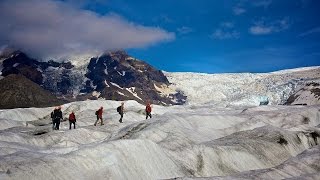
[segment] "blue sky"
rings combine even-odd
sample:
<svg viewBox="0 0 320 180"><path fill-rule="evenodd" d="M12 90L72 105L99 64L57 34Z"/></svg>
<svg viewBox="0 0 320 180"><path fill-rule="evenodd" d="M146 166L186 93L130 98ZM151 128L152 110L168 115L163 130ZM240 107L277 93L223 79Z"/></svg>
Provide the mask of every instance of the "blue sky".
<svg viewBox="0 0 320 180"><path fill-rule="evenodd" d="M110 0L105 3L92 4L90 9L102 14L111 12L124 17L132 22L148 26L160 27L170 32L175 32L176 37L172 41L158 44L145 48L128 49L129 53L137 58L142 59L161 69L168 71L191 71L212 73L231 72L265 72L288 68L307 66L320 65L320 17L320 1L314 0L257 0L253 1L245 0L227 0L223 1L213 0L163 0L159 1L137 0L133 1L127 0Z"/></svg>
<svg viewBox="0 0 320 180"><path fill-rule="evenodd" d="M162 0L157 1L143 0L1 0L0 8L0 47L10 46L21 49L34 57L45 59L52 58L61 59L70 57L75 54L96 54L109 49L126 49L130 55L147 62L159 69L167 71L178 72L184 71L214 73L243 72L266 72L290 68L320 65L320 4L320 0Z"/></svg>

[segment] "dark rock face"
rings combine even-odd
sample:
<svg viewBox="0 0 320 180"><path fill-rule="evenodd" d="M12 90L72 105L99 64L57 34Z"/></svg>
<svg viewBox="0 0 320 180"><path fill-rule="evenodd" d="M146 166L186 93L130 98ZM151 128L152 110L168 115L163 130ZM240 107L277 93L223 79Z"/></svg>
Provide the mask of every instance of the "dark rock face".
<svg viewBox="0 0 320 180"><path fill-rule="evenodd" d="M298 95L292 94L292 96L291 94L287 100L284 105L289 105L293 104L296 99L297 99Z"/></svg>
<svg viewBox="0 0 320 180"><path fill-rule="evenodd" d="M42 73L37 69L40 64L38 61L31 59L23 53L22 53L18 51L13 53L10 57L5 60L4 59L3 65L2 76L6 76L10 74L19 74L23 75L38 84L41 84L43 80Z"/></svg>
<svg viewBox="0 0 320 180"><path fill-rule="evenodd" d="M296 92L291 95L285 103L285 105L309 105L320 104L320 84L316 82L309 82L311 83L306 83L306 85L302 88L300 89Z"/></svg>
<svg viewBox="0 0 320 180"><path fill-rule="evenodd" d="M11 108L40 107L46 107L58 105L66 103L58 99L52 94L48 91L45 90L37 84L28 79L22 75L11 74L0 80L0 108L3 109Z"/></svg>
<svg viewBox="0 0 320 180"><path fill-rule="evenodd" d="M146 63L131 57L124 51L109 52L99 57L90 58L88 65L81 67L75 67L69 62L54 62L56 61L41 62L31 58L19 51L14 51L1 56L0 60L3 58L1 75L6 76L13 74L17 74L22 75L49 91L58 97L70 101L103 98L113 100L135 100L141 103L152 102L150 103L167 105L174 104L183 104L186 99L182 92L178 92L167 95L161 95L161 92L158 92L155 86L161 87L170 85L169 81L163 73Z"/></svg>

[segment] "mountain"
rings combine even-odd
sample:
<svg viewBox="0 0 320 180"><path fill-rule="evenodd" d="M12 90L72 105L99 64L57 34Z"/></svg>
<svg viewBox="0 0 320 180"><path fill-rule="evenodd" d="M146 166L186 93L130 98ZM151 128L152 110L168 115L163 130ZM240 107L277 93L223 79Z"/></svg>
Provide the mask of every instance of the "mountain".
<svg viewBox="0 0 320 180"><path fill-rule="evenodd" d="M173 92L167 96L162 96L156 87L166 87L170 85L169 81L161 71L142 61L129 56L125 51L115 51L113 52L106 53L99 57L91 59L87 67L88 71L85 75L87 79L85 86L80 92L83 93L88 93L96 91L100 93L99 97L102 97L106 99L117 100L136 100L137 102L144 103L150 101L155 104L161 104L165 105L172 104L183 104L183 101L178 102L174 101L174 95L179 92Z"/></svg>
<svg viewBox="0 0 320 180"><path fill-rule="evenodd" d="M93 57L87 60L78 67L72 64L80 64L71 60L63 62L56 62L52 60L46 62L31 58L21 51L9 51L0 55L0 75L5 76L12 74L19 74L23 75L60 98L71 101L102 98L116 100L127 100L131 99L143 103L149 101L155 104L169 105L172 104L184 104L186 97L180 92L172 91L168 94L162 94L159 90L167 88L170 84L166 77L163 73L150 65L142 61L131 57L123 51L119 51L107 52L98 57Z"/></svg>
<svg viewBox="0 0 320 180"><path fill-rule="evenodd" d="M47 107L51 106L60 105L66 102L58 99L48 91L45 90L37 84L28 79L22 75L11 74L0 80L0 109L14 108L35 107Z"/></svg>

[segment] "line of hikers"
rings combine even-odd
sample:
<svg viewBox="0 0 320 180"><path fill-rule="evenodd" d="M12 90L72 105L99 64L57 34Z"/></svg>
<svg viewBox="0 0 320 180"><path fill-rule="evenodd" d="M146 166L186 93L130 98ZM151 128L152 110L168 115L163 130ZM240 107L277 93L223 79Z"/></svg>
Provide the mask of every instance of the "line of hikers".
<svg viewBox="0 0 320 180"><path fill-rule="evenodd" d="M59 128L61 120L63 120L63 114L62 116L61 106L57 107L51 113L52 125L52 129L55 130L59 130ZM100 119L101 126L104 125L102 116L103 112L103 107L101 106L95 113L97 119L96 120L94 124L95 127L99 121ZM76 126L76 117L73 111L69 114L69 119L68 117L69 123L69 129L71 129L73 123L73 125L75 130ZM117 112L119 113L120 117L119 122L122 123L123 123L124 108L124 104L123 101L119 107L117 107ZM151 112L152 110L150 102L149 104L148 102L145 109L146 115L146 119L148 119L148 117L152 118Z"/></svg>

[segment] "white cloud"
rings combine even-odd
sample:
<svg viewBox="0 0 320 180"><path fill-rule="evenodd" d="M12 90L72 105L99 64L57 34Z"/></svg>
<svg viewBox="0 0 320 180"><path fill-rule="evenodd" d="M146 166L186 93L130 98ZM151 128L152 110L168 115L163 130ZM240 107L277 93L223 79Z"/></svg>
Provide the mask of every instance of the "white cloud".
<svg viewBox="0 0 320 180"><path fill-rule="evenodd" d="M320 27L316 27L300 34L299 36L302 37L308 36L308 35L316 33L320 33Z"/></svg>
<svg viewBox="0 0 320 180"><path fill-rule="evenodd" d="M249 32L250 30L251 34L258 35L270 34L272 31L272 27L265 27L257 25L250 27Z"/></svg>
<svg viewBox="0 0 320 180"><path fill-rule="evenodd" d="M106 50L110 50L128 48L137 48L149 46L161 42L174 40L176 35L157 27L147 27L130 22L123 18L115 14L100 15L93 12L82 9L64 1L46 0L2 0L0 3L0 45L9 45L12 47L18 48L37 57L45 58L48 57L65 57L69 55L82 54L98 54Z"/></svg>
<svg viewBox="0 0 320 180"><path fill-rule="evenodd" d="M272 4L272 0L254 0L250 1L246 0L240 0L233 8L233 14L239 16L237 15L241 15L245 13L253 7L264 7L266 9Z"/></svg>
<svg viewBox="0 0 320 180"><path fill-rule="evenodd" d="M277 20L270 23L265 22L267 21L261 20L259 21L254 23L254 25L249 28L249 32L254 35L265 35L277 32L280 32L285 30L288 29L290 25L289 22L288 18L285 18L281 20Z"/></svg>
<svg viewBox="0 0 320 180"><path fill-rule="evenodd" d="M236 7L233 8L233 13L236 15L240 15L246 12L246 9L245 9L241 7L236 6Z"/></svg>
<svg viewBox="0 0 320 180"><path fill-rule="evenodd" d="M216 29L210 36L211 38L216 39L222 40L229 39L236 39L240 37L240 33L234 30L228 31L227 31L220 29Z"/></svg>
<svg viewBox="0 0 320 180"><path fill-rule="evenodd" d="M179 34L188 34L194 31L193 30L193 29L189 27L184 26L177 29L177 30Z"/></svg>
<svg viewBox="0 0 320 180"><path fill-rule="evenodd" d="M240 33L234 29L235 25L233 22L229 22L228 21L220 23L219 27L216 29L214 31L210 36L210 38L215 39L221 40L230 39L236 39L240 37Z"/></svg>
<svg viewBox="0 0 320 180"><path fill-rule="evenodd" d="M214 31L210 36L210 38L215 39L221 40L232 39L236 39L240 37L240 33L234 29L235 25L233 22L228 21L220 23L219 27L216 29Z"/></svg>

